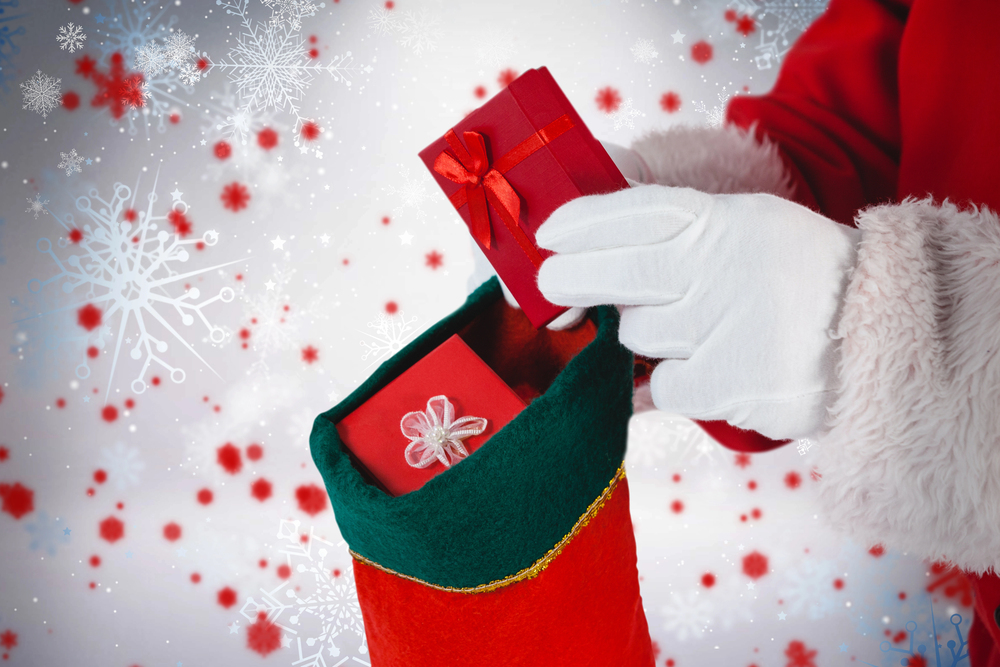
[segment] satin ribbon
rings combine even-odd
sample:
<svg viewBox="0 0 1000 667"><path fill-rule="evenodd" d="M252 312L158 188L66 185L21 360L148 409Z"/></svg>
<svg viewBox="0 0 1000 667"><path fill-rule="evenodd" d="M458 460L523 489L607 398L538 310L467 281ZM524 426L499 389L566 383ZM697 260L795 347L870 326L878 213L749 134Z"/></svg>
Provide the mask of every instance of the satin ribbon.
<svg viewBox="0 0 1000 667"><path fill-rule="evenodd" d="M454 407L444 394L428 399L426 412L419 411L407 413L400 422L401 432L412 441L406 448L404 453L407 463L414 468L424 468L438 460L447 468L469 455L462 442L465 438L483 433L488 424L485 418L465 416L456 420Z"/></svg>
<svg viewBox="0 0 1000 667"><path fill-rule="evenodd" d="M449 198L456 210L469 204L471 234L486 248L491 248L491 230L488 201L500 216L508 230L537 269L543 261L537 249L519 226L520 206L519 196L503 175L523 160L574 126L572 119L565 114L526 139L513 149L490 165L484 137L480 132L464 131L465 146L452 129L444 136L452 152L442 151L435 160L433 170L452 181L464 185Z"/></svg>

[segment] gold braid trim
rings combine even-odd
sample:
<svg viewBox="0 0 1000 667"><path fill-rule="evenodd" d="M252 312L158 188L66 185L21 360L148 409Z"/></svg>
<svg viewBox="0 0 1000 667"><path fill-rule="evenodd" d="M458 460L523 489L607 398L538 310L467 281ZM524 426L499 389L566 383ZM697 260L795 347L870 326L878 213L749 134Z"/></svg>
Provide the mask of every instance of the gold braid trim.
<svg viewBox="0 0 1000 667"><path fill-rule="evenodd" d="M624 461L605 489L591 504L566 535L540 559L530 566L513 575L489 583L467 588L460 588L436 585L412 576L406 575L385 567L351 550L348 551L354 559L365 564L392 575L415 582L436 590L461 593L481 593L490 592L517 582L539 576L572 540L598 513L610 498L619 481L625 477Z"/></svg>

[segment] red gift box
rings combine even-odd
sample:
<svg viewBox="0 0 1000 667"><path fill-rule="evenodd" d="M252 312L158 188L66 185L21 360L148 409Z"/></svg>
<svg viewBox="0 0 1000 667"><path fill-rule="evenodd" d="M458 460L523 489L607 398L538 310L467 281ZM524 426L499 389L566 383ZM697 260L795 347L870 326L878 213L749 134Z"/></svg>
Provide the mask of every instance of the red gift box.
<svg viewBox="0 0 1000 667"><path fill-rule="evenodd" d="M356 467L374 484L390 495L397 496L416 490L446 469L444 464L436 460L425 468L412 467L406 460L405 451L411 441L401 430L401 419L409 412L427 410L429 398L444 395L455 408L454 419L469 416L486 418L486 430L480 434L467 437L461 442L470 455L526 407L524 401L456 334L401 374L361 406L336 424L339 435L351 453Z"/></svg>
<svg viewBox="0 0 1000 667"><path fill-rule="evenodd" d="M474 238L535 328L544 326L567 309L548 302L537 288L537 269L552 252L536 247L534 233L556 208L576 197L624 189L629 185L599 142L593 137L545 67L525 72L478 110L471 113L444 136L421 151L419 155L468 226Z"/></svg>

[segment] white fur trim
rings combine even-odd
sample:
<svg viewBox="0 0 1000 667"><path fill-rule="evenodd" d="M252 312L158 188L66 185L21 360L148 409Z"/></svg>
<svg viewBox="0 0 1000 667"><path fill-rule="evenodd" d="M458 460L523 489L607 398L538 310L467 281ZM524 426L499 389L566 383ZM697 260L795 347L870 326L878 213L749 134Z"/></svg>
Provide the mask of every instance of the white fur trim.
<svg viewBox="0 0 1000 667"><path fill-rule="evenodd" d="M718 127L696 127L683 125L649 133L634 142L632 148L644 161L651 173L653 182L663 185L688 187L714 194L728 194L764 192L791 199L793 192L793 186L776 145L765 137L762 143L754 139L754 128L745 131L733 125L725 125Z"/></svg>
<svg viewBox="0 0 1000 667"><path fill-rule="evenodd" d="M834 525L869 547L878 543L926 558L947 560L971 572L1000 571L1000 220L988 208L961 210L947 201L939 207L932 200L907 199L900 204L869 208L856 217L863 234L835 338L842 339L838 395L825 424L828 431L818 436L822 505Z"/></svg>

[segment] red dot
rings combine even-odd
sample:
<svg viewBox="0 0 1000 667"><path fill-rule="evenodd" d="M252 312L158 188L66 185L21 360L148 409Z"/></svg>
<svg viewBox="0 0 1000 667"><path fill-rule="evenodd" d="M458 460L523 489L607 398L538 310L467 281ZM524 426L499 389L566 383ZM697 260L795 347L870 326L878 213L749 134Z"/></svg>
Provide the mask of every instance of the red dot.
<svg viewBox="0 0 1000 667"><path fill-rule="evenodd" d="M748 483L748 488L751 490L756 490L757 486L757 484L754 480L750 480Z"/></svg>
<svg viewBox="0 0 1000 667"><path fill-rule="evenodd" d="M169 121L173 124L177 124L179 123L181 119L181 115L179 113L175 112L169 115Z"/></svg>
<svg viewBox="0 0 1000 667"><path fill-rule="evenodd" d="M106 405L102 410L102 418L106 421L110 423L115 421L118 417L118 410L112 405Z"/></svg>
<svg viewBox="0 0 1000 667"><path fill-rule="evenodd" d="M390 10L394 8L394 4L393 0L386 0L385 4L385 8Z"/></svg>
<svg viewBox="0 0 1000 667"><path fill-rule="evenodd" d="M92 304L87 304L77 310L78 320L78 324L86 330L91 331L101 325L103 312Z"/></svg>
<svg viewBox="0 0 1000 667"><path fill-rule="evenodd" d="M833 585L834 589L840 590L844 588L844 582L840 579L839 578L834 580Z"/></svg>
<svg viewBox="0 0 1000 667"><path fill-rule="evenodd" d="M72 91L68 91L63 94L61 102L63 107L69 111L73 111L79 106L80 100L79 95Z"/></svg>
<svg viewBox="0 0 1000 667"><path fill-rule="evenodd" d="M248 459L252 461L256 461L261 459L263 455L263 448L258 444L250 444L246 449L246 454Z"/></svg>
<svg viewBox="0 0 1000 667"><path fill-rule="evenodd" d="M898 595L898 597L900 600L904 600L907 598L907 594L906 593L901 591Z"/></svg>
<svg viewBox="0 0 1000 667"><path fill-rule="evenodd" d="M130 398L125 400L124 404L127 409L133 409L135 405L135 401Z"/></svg>
<svg viewBox="0 0 1000 667"><path fill-rule="evenodd" d="M742 564L743 572L749 577L753 579L757 579L765 575L768 570L768 562L767 557L756 551L754 551L743 557Z"/></svg>
<svg viewBox="0 0 1000 667"><path fill-rule="evenodd" d="M480 85L475 88L473 92L476 97L480 99L484 98L487 94L487 90L484 86Z"/></svg>
<svg viewBox="0 0 1000 667"><path fill-rule="evenodd" d="M712 59L713 51L712 46L703 40L692 45L691 50L692 59L700 64L708 63Z"/></svg>
<svg viewBox="0 0 1000 667"><path fill-rule="evenodd" d="M75 228L69 231L68 238L72 243L79 244L81 240L82 242L83 236L82 232L78 229Z"/></svg>
<svg viewBox="0 0 1000 667"><path fill-rule="evenodd" d="M748 518L746 514L742 514L740 517L741 522L746 522Z"/></svg>
<svg viewBox="0 0 1000 667"><path fill-rule="evenodd" d="M327 497L325 491L315 484L299 486L296 490L295 495L298 503L299 509L313 517L326 508Z"/></svg>
<svg viewBox="0 0 1000 667"><path fill-rule="evenodd" d="M391 315L396 313L398 310L398 304L394 301L388 301L385 305L384 309L386 313Z"/></svg>
<svg viewBox="0 0 1000 667"><path fill-rule="evenodd" d="M258 145L265 150L270 150L277 146L278 142L278 136L274 129L266 127L258 132Z"/></svg>
<svg viewBox="0 0 1000 667"><path fill-rule="evenodd" d="M389 225L392 219L388 216L383 216L381 219L381 223L384 225Z"/></svg>
<svg viewBox="0 0 1000 667"><path fill-rule="evenodd" d="M176 522L172 522L165 525L163 529L164 538L170 541L177 541L181 536L181 528Z"/></svg>
<svg viewBox="0 0 1000 667"><path fill-rule="evenodd" d="M668 113L673 113L679 110L681 106L681 99L679 95L672 91L670 91L663 94L660 99L660 105L663 110Z"/></svg>
<svg viewBox="0 0 1000 667"><path fill-rule="evenodd" d="M272 484L265 479L262 478L255 481L251 486L251 490L252 496L262 502L272 496Z"/></svg>
<svg viewBox="0 0 1000 667"><path fill-rule="evenodd" d="M242 328L239 333L239 337L244 340L245 340L249 339L251 335L251 331L247 328Z"/></svg>
<svg viewBox="0 0 1000 667"><path fill-rule="evenodd" d="M232 152L231 146L228 142L221 140L214 145L213 150L215 156L220 160L224 160L230 157Z"/></svg>
<svg viewBox="0 0 1000 667"><path fill-rule="evenodd" d="M263 569L264 567L265 569L267 565L267 561L264 559L260 559L259 562L259 567Z"/></svg>
<svg viewBox="0 0 1000 667"><path fill-rule="evenodd" d="M800 486L802 481L801 476L796 472L792 471L787 473L784 479L785 485L790 489L795 489Z"/></svg>
<svg viewBox="0 0 1000 667"><path fill-rule="evenodd" d="M342 573L340 569L336 568L332 570L332 576L335 578L339 577Z"/></svg>
<svg viewBox="0 0 1000 667"><path fill-rule="evenodd" d="M753 508L751 512L751 514L752 518L756 519L760 519L762 515L762 514L761 510L757 508Z"/></svg>
<svg viewBox="0 0 1000 667"><path fill-rule="evenodd" d="M135 222L138 216L137 212L134 208L129 208L124 211L123 216L124 219L129 222Z"/></svg>
<svg viewBox="0 0 1000 667"><path fill-rule="evenodd" d="M97 357L99 353L98 347L94 346L89 346L86 352L88 357L93 359Z"/></svg>
<svg viewBox="0 0 1000 667"><path fill-rule="evenodd" d="M716 579L714 574L710 573L705 573L701 578L701 582L703 586L707 588L711 588L716 583Z"/></svg>
<svg viewBox="0 0 1000 667"><path fill-rule="evenodd" d="M671 658L672 659L667 659L665 663L665 667L675 667L675 661Z"/></svg>
<svg viewBox="0 0 1000 667"><path fill-rule="evenodd" d="M124 506L122 502L118 502L116 505L116 506L118 510L122 510L124 507Z"/></svg>
<svg viewBox="0 0 1000 667"><path fill-rule="evenodd" d="M194 584L200 583L201 579L201 575L200 574L196 572L197 573L193 573L190 575L190 579Z"/></svg>
<svg viewBox="0 0 1000 667"><path fill-rule="evenodd" d="M672 477L672 478L675 483L679 483L681 480L681 475L675 473Z"/></svg>
<svg viewBox="0 0 1000 667"><path fill-rule="evenodd" d="M9 458L9 450L5 446L0 446L0 462L5 461Z"/></svg>
<svg viewBox="0 0 1000 667"><path fill-rule="evenodd" d="M65 407L66 406L66 402L64 398L58 398L56 401L56 406L61 409Z"/></svg>
<svg viewBox="0 0 1000 667"><path fill-rule="evenodd" d="M209 62L206 58L202 57L196 61L196 66L198 70L203 70L207 69Z"/></svg>
<svg viewBox="0 0 1000 667"><path fill-rule="evenodd" d="M95 492L96 491L92 488L88 488L86 492L87 495L91 497L94 496Z"/></svg>
<svg viewBox="0 0 1000 667"><path fill-rule="evenodd" d="M318 58L319 54L319 50L316 47L309 49L308 54L310 58L314 59Z"/></svg>
<svg viewBox="0 0 1000 667"><path fill-rule="evenodd" d="M680 500L674 500L670 506L671 510L675 513L681 513L684 509L684 503Z"/></svg>
<svg viewBox="0 0 1000 667"><path fill-rule="evenodd" d="M316 44L318 41L318 37L315 35L310 35L308 39L311 44Z"/></svg>
<svg viewBox="0 0 1000 667"><path fill-rule="evenodd" d="M724 17L727 22L732 22L736 20L737 15L735 10L730 8L725 11Z"/></svg>
<svg viewBox="0 0 1000 667"><path fill-rule="evenodd" d="M227 609L233 606L236 602L236 592L229 587L226 587L217 592L217 598L218 604Z"/></svg>
<svg viewBox="0 0 1000 667"><path fill-rule="evenodd" d="M151 384L154 386L159 386L161 382L161 380L159 376L154 376L151 380Z"/></svg>
<svg viewBox="0 0 1000 667"><path fill-rule="evenodd" d="M872 547L868 551L872 556L877 557L884 555L885 551L884 547L880 544Z"/></svg>
<svg viewBox="0 0 1000 667"><path fill-rule="evenodd" d="M207 505L211 503L213 499L213 493L209 488L204 488L199 490L197 494L197 499L200 504Z"/></svg>
<svg viewBox="0 0 1000 667"><path fill-rule="evenodd" d="M96 589L96 583L94 582L90 582L89 587L89 588L93 590Z"/></svg>
<svg viewBox="0 0 1000 667"><path fill-rule="evenodd" d="M124 536L124 524L118 519L110 515L99 524L99 531L101 537L110 543L113 543L120 539Z"/></svg>
<svg viewBox="0 0 1000 667"><path fill-rule="evenodd" d="M307 141L312 141L318 138L322 132L322 130L316 122L312 121L306 121L301 128L301 136Z"/></svg>
<svg viewBox="0 0 1000 667"><path fill-rule="evenodd" d="M506 87L516 79L518 75L517 71L509 68L501 71L498 76L497 82L502 87Z"/></svg>
<svg viewBox="0 0 1000 667"><path fill-rule="evenodd" d="M102 484L107 480L107 473L103 469L99 469L94 472L93 477L98 484Z"/></svg>
<svg viewBox="0 0 1000 667"><path fill-rule="evenodd" d="M101 560L99 556L98 555L94 555L90 557L89 562L91 566L96 568L96 567L100 566L101 562Z"/></svg>
<svg viewBox="0 0 1000 667"><path fill-rule="evenodd" d="M277 569L277 574L279 578L284 579L288 579L291 575L291 570L290 566L286 564L281 564Z"/></svg>
<svg viewBox="0 0 1000 667"><path fill-rule="evenodd" d="M242 462L240 450L231 443L227 443L217 449L217 462L229 473L234 475L240 471L242 467Z"/></svg>

